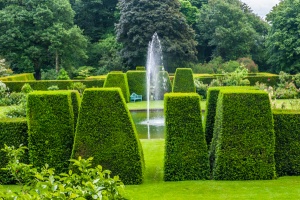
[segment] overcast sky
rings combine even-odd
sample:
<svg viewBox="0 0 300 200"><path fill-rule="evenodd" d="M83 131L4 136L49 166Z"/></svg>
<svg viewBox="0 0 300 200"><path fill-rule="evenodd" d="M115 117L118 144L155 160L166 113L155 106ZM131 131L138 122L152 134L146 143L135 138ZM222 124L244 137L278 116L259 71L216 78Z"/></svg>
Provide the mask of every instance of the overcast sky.
<svg viewBox="0 0 300 200"><path fill-rule="evenodd" d="M269 13L271 11L272 7L279 3L279 0L240 0L250 6L252 8L253 12L254 13L264 18L265 18L265 15Z"/></svg>

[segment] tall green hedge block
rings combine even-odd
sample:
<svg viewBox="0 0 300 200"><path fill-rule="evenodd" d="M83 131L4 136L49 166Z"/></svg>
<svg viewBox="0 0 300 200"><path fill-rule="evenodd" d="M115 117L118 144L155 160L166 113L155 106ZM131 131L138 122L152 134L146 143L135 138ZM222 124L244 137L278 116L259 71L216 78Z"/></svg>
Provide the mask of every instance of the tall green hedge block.
<svg viewBox="0 0 300 200"><path fill-rule="evenodd" d="M128 101L129 103L129 98L130 94L129 93L129 89L127 77L125 73L119 72L110 72L107 76L106 80L105 80L103 88L104 87L119 87L121 90L124 97L127 103Z"/></svg>
<svg viewBox="0 0 300 200"><path fill-rule="evenodd" d="M27 146L28 144L27 140L28 136L27 131L27 122L25 118L20 118L10 119L6 118L0 120L0 149L4 148L4 145L13 146L17 148L22 144L23 146ZM15 179L11 176L9 172L2 170L1 169L5 167L8 162L8 160L5 152L0 150L0 178L0 184L11 184L15 183ZM23 159L22 157L22 162L28 163L28 153L27 151Z"/></svg>
<svg viewBox="0 0 300 200"><path fill-rule="evenodd" d="M143 100L146 100L147 98L147 82L146 71L127 71L126 73L128 81L129 91L130 94L135 93L139 95L142 95Z"/></svg>
<svg viewBox="0 0 300 200"><path fill-rule="evenodd" d="M300 175L300 111L276 110L273 111L275 138L275 151L276 171L278 176L295 175Z"/></svg>
<svg viewBox="0 0 300 200"><path fill-rule="evenodd" d="M164 103L165 105L165 123L166 127L165 142L164 175L164 181L177 181L190 180L209 179L209 163L206 143L201 120L200 95L189 93L170 93L165 95Z"/></svg>
<svg viewBox="0 0 300 200"><path fill-rule="evenodd" d="M221 90L218 98L216 116L213 139L210 150L210 157L213 170L213 178L217 180L256 180L273 179L275 176L275 162L274 158L275 142L273 120L269 98L268 94L263 91L250 90L240 91L233 89L231 90Z"/></svg>
<svg viewBox="0 0 300 200"><path fill-rule="evenodd" d="M84 84L88 88L99 87L103 87L104 81L104 80L93 80L86 79L88 80L48 80L28 81L3 81L9 88L11 92L20 92L23 85L26 83L30 84L33 90L42 90L47 91L50 86L57 85L60 90L66 90L70 88L71 88L72 84L75 83L80 82Z"/></svg>
<svg viewBox="0 0 300 200"><path fill-rule="evenodd" d="M213 137L213 132L215 120L216 110L218 96L221 89L226 89L233 90L231 89L238 90L258 90L257 88L249 86L227 86L225 87L209 87L208 91L207 91L206 110L204 120L205 120L204 130L206 138L206 141L209 148L212 139Z"/></svg>
<svg viewBox="0 0 300 200"><path fill-rule="evenodd" d="M118 175L125 184L138 184L142 183L144 163L143 155L140 142L137 135L136 129L126 104L126 102L119 88L107 88L95 89L91 88L84 91L83 97L80 109L72 155L72 158L77 158L80 156L84 158L93 157L93 165L102 165L104 169L108 169L112 171L113 174Z"/></svg>
<svg viewBox="0 0 300 200"><path fill-rule="evenodd" d="M55 168L56 173L64 172L68 169L74 138L74 116L72 102L71 92L67 91L41 91L39 92L33 92L28 95L27 104L28 132L29 137L28 144L30 151L29 153L30 161L35 167L42 167L46 163L51 167Z"/></svg>
<svg viewBox="0 0 300 200"><path fill-rule="evenodd" d="M182 93L191 92L196 92L196 89L194 84L193 75L192 69L188 68L177 68L175 74L172 91L175 92L184 92Z"/></svg>
<svg viewBox="0 0 300 200"><path fill-rule="evenodd" d="M157 100L163 100L164 98L164 94L167 93L172 92L172 87L168 72L166 71L161 71L158 73L157 82L155 83L154 92L154 99Z"/></svg>

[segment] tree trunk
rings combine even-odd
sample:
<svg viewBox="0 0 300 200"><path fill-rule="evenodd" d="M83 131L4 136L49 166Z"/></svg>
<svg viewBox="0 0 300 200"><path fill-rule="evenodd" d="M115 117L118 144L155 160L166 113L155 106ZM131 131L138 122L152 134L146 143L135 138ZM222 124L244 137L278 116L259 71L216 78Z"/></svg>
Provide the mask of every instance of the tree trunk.
<svg viewBox="0 0 300 200"><path fill-rule="evenodd" d="M41 69L39 64L38 63L34 63L34 69L35 73L34 76L36 80L41 80Z"/></svg>
<svg viewBox="0 0 300 200"><path fill-rule="evenodd" d="M59 58L57 50L56 49L55 58L55 67L57 74L59 71Z"/></svg>

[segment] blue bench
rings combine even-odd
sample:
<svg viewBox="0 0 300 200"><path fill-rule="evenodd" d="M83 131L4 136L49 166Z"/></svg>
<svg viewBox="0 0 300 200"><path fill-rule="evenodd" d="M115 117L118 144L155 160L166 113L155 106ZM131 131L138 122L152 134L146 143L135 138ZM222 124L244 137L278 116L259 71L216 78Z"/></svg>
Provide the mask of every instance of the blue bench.
<svg viewBox="0 0 300 200"><path fill-rule="evenodd" d="M142 95L137 95L136 93L132 93L130 96L130 101L134 101L134 103L137 99L138 100L142 101Z"/></svg>

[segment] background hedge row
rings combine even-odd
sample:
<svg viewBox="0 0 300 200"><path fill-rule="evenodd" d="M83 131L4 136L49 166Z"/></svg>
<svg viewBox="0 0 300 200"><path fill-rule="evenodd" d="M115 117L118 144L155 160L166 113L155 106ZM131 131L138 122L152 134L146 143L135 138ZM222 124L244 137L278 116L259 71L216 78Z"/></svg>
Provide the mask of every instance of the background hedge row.
<svg viewBox="0 0 300 200"><path fill-rule="evenodd" d="M209 177L209 164L208 160L207 147L203 130L201 118L200 97L199 95L191 93L169 93L165 95L165 123L166 127L165 142L164 175L164 181L176 181L189 180L208 179Z"/></svg>
<svg viewBox="0 0 300 200"><path fill-rule="evenodd" d="M147 82L146 71L135 71L131 70L133 71L127 71L126 75L127 75L129 90L129 92L130 94L135 93L139 95L142 95L143 100L147 100Z"/></svg>
<svg viewBox="0 0 300 200"><path fill-rule="evenodd" d="M103 88L95 89L91 88L85 90L83 96L78 121L72 156L72 158L77 158L80 156L84 158L94 157L93 162L94 165L102 165L104 169L110 169L114 175L119 175L122 181L126 184L142 184L144 164L144 160L141 145L132 119L124 98L121 92L120 88Z"/></svg>
<svg viewBox="0 0 300 200"><path fill-rule="evenodd" d="M296 175L300 175L300 111L277 110L273 110L274 124L275 135L276 140L275 151L276 171L279 176Z"/></svg>
<svg viewBox="0 0 300 200"><path fill-rule="evenodd" d="M121 72L115 71L113 71L108 74L103 86L104 87L119 87L121 90L126 102L129 102L129 98L130 96L129 91L128 80L126 74Z"/></svg>
<svg viewBox="0 0 300 200"><path fill-rule="evenodd" d="M11 146L18 147L22 144L23 146L27 146L28 144L27 140L28 136L27 131L27 122L25 118L21 118L11 119L7 118L5 119L1 119L0 122L0 149L4 148L4 144ZM5 167L8 161L6 155L5 151L0 151L0 180L0 184L14 184L15 180L11 177L10 173L1 169ZM21 161L27 163L28 163L28 153L26 153L24 157L23 157Z"/></svg>
<svg viewBox="0 0 300 200"><path fill-rule="evenodd" d="M33 92L28 95L27 104L28 132L29 137L28 140L28 146L30 150L29 154L30 162L36 167L42 167L46 162L51 167L55 168L57 174L59 173L67 171L72 150L74 134L74 114L73 110L71 92L67 91L41 91L39 92Z"/></svg>
<svg viewBox="0 0 300 200"><path fill-rule="evenodd" d="M84 84L88 88L99 87L103 87L104 81L105 80L41 80L37 81L3 81L3 83L5 83L11 92L20 92L23 85L26 83L30 84L33 90L46 90L51 86L56 85L61 90L66 90L70 88L71 88L72 84L75 83L80 82Z"/></svg>
<svg viewBox="0 0 300 200"><path fill-rule="evenodd" d="M212 162L213 178L217 180L250 180L273 179L275 176L275 162L274 158L275 140L272 113L268 94L263 91L248 90L242 91L231 90L221 90L218 98L216 116L213 139L210 151L210 158Z"/></svg>

